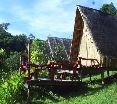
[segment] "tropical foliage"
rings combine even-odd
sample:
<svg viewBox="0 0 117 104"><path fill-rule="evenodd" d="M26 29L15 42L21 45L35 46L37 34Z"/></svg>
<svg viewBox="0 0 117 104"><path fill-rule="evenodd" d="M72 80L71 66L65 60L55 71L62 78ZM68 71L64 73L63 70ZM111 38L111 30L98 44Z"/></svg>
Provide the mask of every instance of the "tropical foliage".
<svg viewBox="0 0 117 104"><path fill-rule="evenodd" d="M19 71L15 71L10 74L8 74L7 73L6 78L5 80L0 82L0 104L16 104L16 99L18 99L18 96L16 95L19 95L22 88L23 81L22 78L18 72Z"/></svg>
<svg viewBox="0 0 117 104"><path fill-rule="evenodd" d="M0 24L0 80L0 104L27 104L28 100L27 99L26 92L23 87L23 80L22 76L18 73L19 67L19 62L20 52L23 51L27 52L26 47L26 43L27 39L26 35L22 34L14 36L11 33L7 32L8 26L11 24L7 23L4 23ZM54 103L63 104L69 103L68 104L107 104L116 104L117 102L117 92L116 94L117 88L117 78L112 78L114 79L110 81L111 83L104 87L96 84L92 85L88 85L88 87L84 89L78 88L77 89L73 88L68 91L70 92L66 92L62 91L62 95L60 92L52 91L48 87L44 88L39 87L38 89L33 89L32 94L32 98L30 102L32 104L50 104ZM37 64L42 64L47 63L47 61L52 59L57 60L62 60L64 56L63 52L64 48L61 44L59 44L55 47L56 51L53 57L51 54L46 42L38 39L34 39L32 42L31 49L31 62ZM117 15L117 11L113 4L113 3L109 4L104 4L101 9L102 11L113 15ZM40 73L42 77L43 76L47 75L47 71L44 71ZM74 90L76 91L71 91Z"/></svg>
<svg viewBox="0 0 117 104"><path fill-rule="evenodd" d="M45 41L39 40L40 39L37 39L33 40L33 41L31 45L31 62L37 64L42 64L47 63L47 62L50 58L50 53L48 49L48 47Z"/></svg>
<svg viewBox="0 0 117 104"><path fill-rule="evenodd" d="M109 4L103 4L103 6L99 9L102 11L109 14L116 15L117 15L117 10L112 2Z"/></svg>

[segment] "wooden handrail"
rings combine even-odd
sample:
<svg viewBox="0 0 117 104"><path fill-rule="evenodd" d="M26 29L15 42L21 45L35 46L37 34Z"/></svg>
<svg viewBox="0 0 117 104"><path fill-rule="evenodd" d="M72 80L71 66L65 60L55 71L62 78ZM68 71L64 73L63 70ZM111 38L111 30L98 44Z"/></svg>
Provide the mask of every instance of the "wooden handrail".
<svg viewBox="0 0 117 104"><path fill-rule="evenodd" d="M100 64L97 59L85 58L79 57L80 61L83 60L88 60L93 61L97 61L98 65L100 65Z"/></svg>

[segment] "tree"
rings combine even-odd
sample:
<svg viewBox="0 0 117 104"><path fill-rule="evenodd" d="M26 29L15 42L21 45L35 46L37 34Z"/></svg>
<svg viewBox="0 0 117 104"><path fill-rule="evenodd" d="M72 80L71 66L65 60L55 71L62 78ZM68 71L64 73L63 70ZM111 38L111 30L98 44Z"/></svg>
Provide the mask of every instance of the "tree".
<svg viewBox="0 0 117 104"><path fill-rule="evenodd" d="M64 48L62 44L58 43L55 48L54 57L53 55L54 60L65 60L67 56L65 55Z"/></svg>
<svg viewBox="0 0 117 104"><path fill-rule="evenodd" d="M15 51L20 52L26 50L26 42L27 38L26 35L22 34L23 35L17 35L12 37L11 41L8 46L9 46L9 47L11 51Z"/></svg>
<svg viewBox="0 0 117 104"><path fill-rule="evenodd" d="M117 10L112 2L109 4L103 4L103 5L100 9L101 11L112 15L117 15Z"/></svg>
<svg viewBox="0 0 117 104"><path fill-rule="evenodd" d="M0 28L4 29L2 30L7 30L9 25L11 24L9 23L2 23L1 25L0 23Z"/></svg>
<svg viewBox="0 0 117 104"><path fill-rule="evenodd" d="M20 59L19 61L20 57L20 53L18 52L10 52L9 56L6 58L4 64L5 64L4 67L5 65L4 70L5 71L8 73L12 72L13 71L18 69L20 65Z"/></svg>
<svg viewBox="0 0 117 104"><path fill-rule="evenodd" d="M12 39L13 36L5 30L8 28L8 23L5 24L5 23L1 24L0 25L0 48L2 48L6 50L7 50L8 45Z"/></svg>
<svg viewBox="0 0 117 104"><path fill-rule="evenodd" d="M48 62L50 55L50 51L49 53L48 47L45 41L40 40L38 39L34 39L31 45L31 62L36 64L40 64L47 63L47 60Z"/></svg>
<svg viewBox="0 0 117 104"><path fill-rule="evenodd" d="M11 24L7 23L3 23L1 24L0 25L0 48L2 48L6 50L7 52L11 51L15 51L19 52L25 50L26 48L25 44L26 42L26 37L27 39L26 35L23 35L25 34L15 36L11 35L12 34L6 31L7 30L9 25Z"/></svg>

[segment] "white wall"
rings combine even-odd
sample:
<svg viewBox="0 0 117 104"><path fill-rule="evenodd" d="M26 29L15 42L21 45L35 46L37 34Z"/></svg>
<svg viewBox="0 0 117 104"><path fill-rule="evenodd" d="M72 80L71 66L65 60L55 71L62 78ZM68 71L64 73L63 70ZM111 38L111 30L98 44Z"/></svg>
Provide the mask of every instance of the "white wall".
<svg viewBox="0 0 117 104"><path fill-rule="evenodd" d="M100 62L100 55L98 50L97 49L94 41L91 33L87 25L87 22L84 20L83 19L84 23L83 34L81 40L79 53L79 57L88 58L95 59L99 60L97 61ZM91 62L89 61L82 61L83 66L84 65L88 65L87 66L91 65Z"/></svg>

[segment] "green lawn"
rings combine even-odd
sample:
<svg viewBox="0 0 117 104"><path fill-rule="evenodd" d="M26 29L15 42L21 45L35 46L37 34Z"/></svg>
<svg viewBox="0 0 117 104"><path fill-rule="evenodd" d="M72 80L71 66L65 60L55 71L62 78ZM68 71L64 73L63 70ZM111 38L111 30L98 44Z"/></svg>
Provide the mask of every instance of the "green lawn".
<svg viewBox="0 0 117 104"><path fill-rule="evenodd" d="M100 75L96 75L98 76L93 76L92 79L94 82L96 83L88 84L88 87L82 88L74 88L74 87L67 91L64 91L64 90L56 92L48 90L42 91L42 95L38 96L38 94L36 93L37 94L37 96L32 98L32 104L117 104L117 77L115 78L116 77L112 78L114 77L110 78L112 79L106 78L105 82L106 82L104 86L101 85ZM82 80L86 81L90 78L85 78ZM110 72L111 75L115 73L116 72ZM33 92L32 95L35 96L35 95L33 95L35 92L38 92L39 91L37 91ZM105 77L107 77L107 75L105 72ZM93 80L98 80L96 81ZM33 89L32 91L34 91ZM44 93L45 92L47 93Z"/></svg>
<svg viewBox="0 0 117 104"><path fill-rule="evenodd" d="M48 91L48 93L41 94L43 95L39 97L41 98L35 96L34 98L33 96L32 104L117 104L117 83L115 82L112 83L114 84L107 85L103 87L102 87L99 85L89 85L88 88L84 89L79 90L81 89L75 91L75 90L71 92L70 91L66 93L65 91L64 95L62 92L62 94L54 93L50 91ZM47 95L44 95L45 94Z"/></svg>
<svg viewBox="0 0 117 104"><path fill-rule="evenodd" d="M90 86L88 91L85 93L81 93L83 94L79 95L79 92L76 92L69 96L70 97L64 98L61 102L60 100L59 104L117 104L117 83L113 83L112 85L107 86L104 88L102 88L98 86L99 87L91 86Z"/></svg>
<svg viewBox="0 0 117 104"><path fill-rule="evenodd" d="M0 104L117 104L117 76L110 78L111 79L107 78L105 80L106 84L102 86L101 84L100 75L93 76L92 79L94 83L89 83L89 76L87 79L87 77L83 78L83 81L85 81L90 84L86 87L77 87L67 88L69 87L58 89L54 89L46 86L45 88L43 87L42 89L41 87L37 88L32 88L31 90L31 94L30 99L27 99L26 97L27 92L21 85L23 86L23 82L22 84L23 79L20 76L20 75L15 72L13 74L9 75L5 82L2 82L1 86L0 84L0 96L1 94ZM105 72L105 77L107 77L106 73ZM113 74L116 72L111 73L109 74Z"/></svg>

